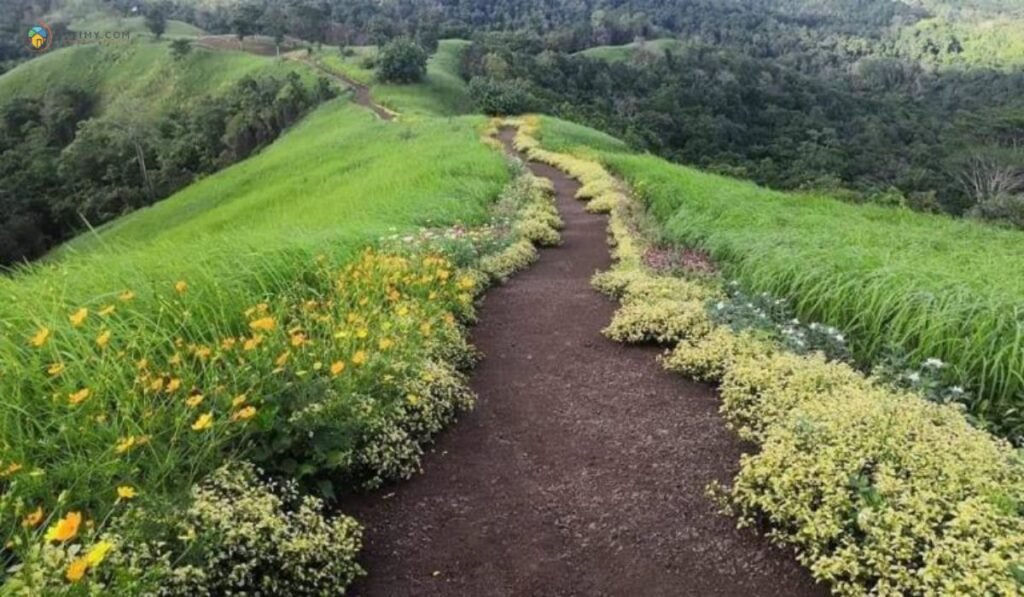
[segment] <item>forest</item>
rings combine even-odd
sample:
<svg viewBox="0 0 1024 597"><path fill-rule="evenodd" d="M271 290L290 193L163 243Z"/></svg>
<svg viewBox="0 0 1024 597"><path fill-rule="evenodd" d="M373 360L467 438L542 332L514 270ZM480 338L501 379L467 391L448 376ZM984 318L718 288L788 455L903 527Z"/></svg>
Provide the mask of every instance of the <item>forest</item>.
<svg viewBox="0 0 1024 597"><path fill-rule="evenodd" d="M711 171L750 179L773 188L827 193L844 199L983 219L999 225L1024 227L1024 18L1024 8L1014 1L878 0L723 0L542 1L422 0L382 3L371 0L245 0L241 2L169 0L145 4L146 18L177 19L213 33L291 37L342 48L408 38L431 51L444 37L473 39L460 70L479 109L492 115L539 111L578 121L621 137L634 147ZM53 89L42 104L6 103L0 149L6 152L0 190L4 210L2 264L32 258L89 223L103 222L128 207L149 203L211 167L249 153L229 148L236 141L224 138L230 107L212 108L216 101L145 127L152 135L143 145L124 140L117 127L77 126L89 113L90 98L82 89ZM161 164L156 181L144 181L143 168L97 168L97 157L79 149L99 139L112 160L136 153ZM72 15L75 3L17 1L5 8L4 27L12 32L41 11ZM30 57L23 44L0 45L0 65L11 66ZM204 139L203 156L176 156L175 144L194 137ZM104 7L127 15L138 9L134 2L115 0ZM246 91L270 100L273 94L251 81ZM196 134L190 127L209 118L218 122ZM20 150L26 137L36 138L27 154ZM254 147L275 135L260 133Z"/></svg>

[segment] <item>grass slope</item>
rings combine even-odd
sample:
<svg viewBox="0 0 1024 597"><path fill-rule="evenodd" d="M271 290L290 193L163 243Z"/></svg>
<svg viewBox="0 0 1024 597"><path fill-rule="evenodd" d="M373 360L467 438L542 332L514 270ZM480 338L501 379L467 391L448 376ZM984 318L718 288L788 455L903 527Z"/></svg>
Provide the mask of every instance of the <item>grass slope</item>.
<svg viewBox="0 0 1024 597"><path fill-rule="evenodd" d="M314 75L311 70L299 64L238 52L194 50L183 60L177 63L171 58L167 43L135 43L125 46L84 45L56 50L25 63L0 77L0 105L16 97L39 98L49 89L59 85L72 85L88 90L100 98L100 111L118 98L127 97L138 98L148 110L154 111L179 104L197 96L220 93L245 76L274 75L280 76L293 71L311 79Z"/></svg>
<svg viewBox="0 0 1024 597"><path fill-rule="evenodd" d="M84 18L72 20L69 26L70 30L78 32L84 31L93 32L99 32L126 31L132 33L134 38L137 35L152 37L152 35L146 26L142 16L134 17L122 17L97 14ZM195 37L206 35L202 29L186 22L170 19L167 23L163 36L168 38Z"/></svg>
<svg viewBox="0 0 1024 597"><path fill-rule="evenodd" d="M33 485L41 500L49 487L69 490L76 504L101 516L110 503L105 497L124 470L123 461L111 458L111 446L144 422L128 415L129 406L118 401L136 391L124 370L134 367L123 354L159 355L177 338L210 338L237 334L249 306L293 292L296 282L317 276L321 255L331 263L342 263L381 236L411 231L424 224L480 223L510 174L501 156L478 141L478 119L426 120L401 127L380 121L365 110L341 99L326 104L261 154L199 182L150 209L130 215L96 237L77 238L53 263L37 265L0 279L0 372L0 390L5 408L0 409L0 451L6 461L48 463L46 477ZM177 494L206 472L198 463L218 460L209 452L188 463L181 453L155 459L145 473L131 475L145 495ZM90 387L98 400L111 404L110 424L78 434L82 422L63 396ZM26 383L56 359L69 365L65 374L40 383ZM169 299L187 282L186 315L168 318ZM102 326L87 333L70 325L68 314L82 308L91 309L90 325ZM28 340L40 328L52 329L53 341L45 350L33 350ZM96 356L93 337L103 328L115 349ZM68 429L67 446L49 436L51 427ZM95 314L106 304L117 304L117 316L105 318ZM118 300L127 289L135 295L129 304Z"/></svg>
<svg viewBox="0 0 1024 597"><path fill-rule="evenodd" d="M577 53L579 55L610 62L624 62L630 60L637 52L644 51L658 55L662 55L666 49L676 51L682 47L682 42L673 38L660 38L646 41L614 46L596 46Z"/></svg>
<svg viewBox="0 0 1024 597"><path fill-rule="evenodd" d="M846 329L858 358L867 361L880 357L891 343L921 360L934 356L952 364L956 377L975 386L980 394L974 411L995 420L1010 418L1022 424L1012 409L1020 406L1024 389L1024 234L971 222L875 206L853 205L822 196L794 195L771 191L749 183L701 172L648 155L638 155L623 150L599 133L553 119L545 119L542 131L545 146L583 151L597 156L638 191L663 229L666 240L707 249L726 270L750 288L793 299L800 317Z"/></svg>
<svg viewBox="0 0 1024 597"><path fill-rule="evenodd" d="M474 110L467 86L458 73L460 56L470 42L463 40L441 40L437 51L430 59L427 66L427 75L423 82L413 85L395 85L381 84L373 86L374 94L382 104L405 114L434 115L450 116L470 113Z"/></svg>

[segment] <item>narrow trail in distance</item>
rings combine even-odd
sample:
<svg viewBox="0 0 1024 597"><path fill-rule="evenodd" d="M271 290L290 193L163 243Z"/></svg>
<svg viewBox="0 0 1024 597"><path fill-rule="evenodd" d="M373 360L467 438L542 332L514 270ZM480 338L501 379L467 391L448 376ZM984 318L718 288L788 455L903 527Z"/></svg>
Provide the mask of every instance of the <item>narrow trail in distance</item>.
<svg viewBox="0 0 1024 597"><path fill-rule="evenodd" d="M391 496L365 496L343 504L343 510L366 525L366 545L362 560L370 575L352 589L357 596L635 595L754 595L794 597L827 594L792 557L752 531L737 531L734 519L719 514L704 492L710 481L728 482L736 472L743 444L723 425L715 389L663 371L654 359L659 349L623 346L604 338L599 331L610 321L615 305L589 287L590 275L611 265L606 239L606 217L588 213L574 195L580 185L552 167L530 163L531 171L553 181L565 224L562 247L543 250L539 262L507 283L488 292L471 340L486 356L473 374L472 385L480 397L476 408L444 434L424 460L424 473L393 488ZM501 137L507 148L513 131L504 129Z"/></svg>

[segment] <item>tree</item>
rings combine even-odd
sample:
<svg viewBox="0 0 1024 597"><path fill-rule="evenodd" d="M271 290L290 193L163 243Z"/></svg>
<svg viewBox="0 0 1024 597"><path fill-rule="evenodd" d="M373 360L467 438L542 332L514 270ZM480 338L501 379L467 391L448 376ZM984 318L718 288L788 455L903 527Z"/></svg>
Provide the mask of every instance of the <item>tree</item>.
<svg viewBox="0 0 1024 597"><path fill-rule="evenodd" d="M420 81L426 74L427 55L422 48L407 38L397 38L384 46L377 61L378 75L381 81L399 83L415 83Z"/></svg>
<svg viewBox="0 0 1024 597"><path fill-rule="evenodd" d="M155 3L147 7L145 11L144 20L146 26L158 41L166 31L167 21L167 6L163 3Z"/></svg>
<svg viewBox="0 0 1024 597"><path fill-rule="evenodd" d="M244 1L234 7L230 20L231 29L239 41L240 48L243 47L243 42L245 37L252 35L256 32L261 20L262 12L262 8L253 2L249 1Z"/></svg>
<svg viewBox="0 0 1024 597"><path fill-rule="evenodd" d="M183 60L190 52L192 48L190 41L188 39L180 38L170 42L170 52L173 60L176 62Z"/></svg>

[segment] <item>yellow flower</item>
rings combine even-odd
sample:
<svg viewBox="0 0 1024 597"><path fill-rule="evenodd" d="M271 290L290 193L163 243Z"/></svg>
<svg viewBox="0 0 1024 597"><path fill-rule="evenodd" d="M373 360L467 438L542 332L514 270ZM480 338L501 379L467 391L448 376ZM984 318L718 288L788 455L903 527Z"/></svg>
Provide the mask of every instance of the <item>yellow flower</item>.
<svg viewBox="0 0 1024 597"><path fill-rule="evenodd" d="M472 290L475 286L475 282L470 276L464 276L459 279L458 285L459 289L464 290Z"/></svg>
<svg viewBox="0 0 1024 597"><path fill-rule="evenodd" d="M135 498L137 495L137 491L133 486L124 485L117 487L117 493L119 499L127 500Z"/></svg>
<svg viewBox="0 0 1024 597"><path fill-rule="evenodd" d="M81 308L77 311L69 316L69 320L73 327L80 327L84 323L88 316L89 311L85 308Z"/></svg>
<svg viewBox="0 0 1024 597"><path fill-rule="evenodd" d="M426 322L420 325L420 331L423 336L429 336L431 333L431 324Z"/></svg>
<svg viewBox="0 0 1024 597"><path fill-rule="evenodd" d="M176 291L180 294L185 293L188 289L188 284L185 280L181 280L176 283L174 287Z"/></svg>
<svg viewBox="0 0 1024 597"><path fill-rule="evenodd" d="M305 335L301 333L296 333L291 336L290 342L292 347L300 347L304 345L307 341Z"/></svg>
<svg viewBox="0 0 1024 597"><path fill-rule="evenodd" d="M186 405L191 408L194 408L198 406L203 402L205 397L201 394L193 395L186 399Z"/></svg>
<svg viewBox="0 0 1024 597"><path fill-rule="evenodd" d="M7 469L0 473L0 477L5 477L10 476L22 469L24 466L16 462L12 462L8 465Z"/></svg>
<svg viewBox="0 0 1024 597"><path fill-rule="evenodd" d="M30 344L34 347L39 348L45 345L50 337L51 333L48 328L43 327L38 330L35 335L30 338Z"/></svg>
<svg viewBox="0 0 1024 597"><path fill-rule="evenodd" d="M204 359L208 358L212 354L212 350L208 347L199 346L194 349L194 353L197 358Z"/></svg>
<svg viewBox="0 0 1024 597"><path fill-rule="evenodd" d="M167 383L166 390L168 393L172 393L179 389L182 384L181 380L177 378L173 378Z"/></svg>
<svg viewBox="0 0 1024 597"><path fill-rule="evenodd" d="M42 520L44 515L41 507L37 507L37 509L24 517L21 525L26 528L35 528Z"/></svg>
<svg viewBox="0 0 1024 597"><path fill-rule="evenodd" d="M236 408L240 406L246 402L247 398L246 394L242 394L235 397L232 401L232 407Z"/></svg>
<svg viewBox="0 0 1024 597"><path fill-rule="evenodd" d="M210 428L213 422L213 416L212 412L201 415L191 426L194 431L203 431Z"/></svg>
<svg viewBox="0 0 1024 597"><path fill-rule="evenodd" d="M84 388L80 390L69 395L69 402L73 405L77 405L83 402L89 398L91 392L88 388Z"/></svg>
<svg viewBox="0 0 1024 597"><path fill-rule="evenodd" d="M368 335L369 331L365 328L360 328L357 332L356 334L359 339L365 339Z"/></svg>
<svg viewBox="0 0 1024 597"><path fill-rule="evenodd" d="M251 351L255 349L262 343L263 337L260 335L256 335L249 339L246 340L243 345L243 349L246 351Z"/></svg>
<svg viewBox="0 0 1024 597"><path fill-rule="evenodd" d="M385 351L392 347L394 343L391 339L385 338L379 341L378 346L381 351Z"/></svg>
<svg viewBox="0 0 1024 597"><path fill-rule="evenodd" d="M237 341L235 338L225 338L221 343L221 348L224 350L231 350L236 345Z"/></svg>
<svg viewBox="0 0 1024 597"><path fill-rule="evenodd" d="M354 365L361 366L365 364L367 360L367 354L361 350L356 352L353 356L351 360Z"/></svg>
<svg viewBox="0 0 1024 597"><path fill-rule="evenodd" d="M249 324L251 329L262 331L270 331L274 329L276 325L275 319L271 317L264 317L253 321Z"/></svg>
<svg viewBox="0 0 1024 597"><path fill-rule="evenodd" d="M49 366L47 370L48 374L52 376L56 376L62 373L65 369L65 365L62 363L54 363Z"/></svg>
<svg viewBox="0 0 1024 597"><path fill-rule="evenodd" d="M114 544L108 541L100 541L89 550L84 557L89 567L96 567L103 561L108 553L114 548Z"/></svg>
<svg viewBox="0 0 1024 597"><path fill-rule="evenodd" d="M136 436L130 436L119 439L115 447L115 452L118 454L123 454L127 452L137 445L138 442Z"/></svg>
<svg viewBox="0 0 1024 597"><path fill-rule="evenodd" d="M132 300L136 297L135 293L129 290L126 290L119 295L119 300L123 302L127 302Z"/></svg>
<svg viewBox="0 0 1024 597"><path fill-rule="evenodd" d="M182 360L181 354L176 352L168 361L171 366L176 366L181 364Z"/></svg>
<svg viewBox="0 0 1024 597"><path fill-rule="evenodd" d="M111 335L110 331L103 331L96 339L96 344L101 348L105 348L109 343Z"/></svg>
<svg viewBox="0 0 1024 597"><path fill-rule="evenodd" d="M63 518L54 523L48 530L45 536L47 541L65 542L73 538L77 535L82 518L81 513L76 511L68 514Z"/></svg>
<svg viewBox="0 0 1024 597"><path fill-rule="evenodd" d="M257 409L252 406L248 406L239 410L232 415L231 419L237 421L243 421L248 420L252 418L256 415Z"/></svg>
<svg viewBox="0 0 1024 597"><path fill-rule="evenodd" d="M149 360L144 358L140 360L136 363L137 369L142 370L147 368L149 364Z"/></svg>
<svg viewBox="0 0 1024 597"><path fill-rule="evenodd" d="M345 369L346 364L342 361L338 361L333 363L330 367L330 371L331 375L336 377L342 373Z"/></svg>
<svg viewBox="0 0 1024 597"><path fill-rule="evenodd" d="M114 313L117 308L113 305L107 305L101 309L98 313L101 317L106 317Z"/></svg>
<svg viewBox="0 0 1024 597"><path fill-rule="evenodd" d="M290 351L284 351L275 361L275 365L278 367L283 367L287 362L290 356Z"/></svg>
<svg viewBox="0 0 1024 597"><path fill-rule="evenodd" d="M65 575L68 581L75 583L80 581L84 576L88 568L88 563L84 557L75 559L69 566Z"/></svg>

